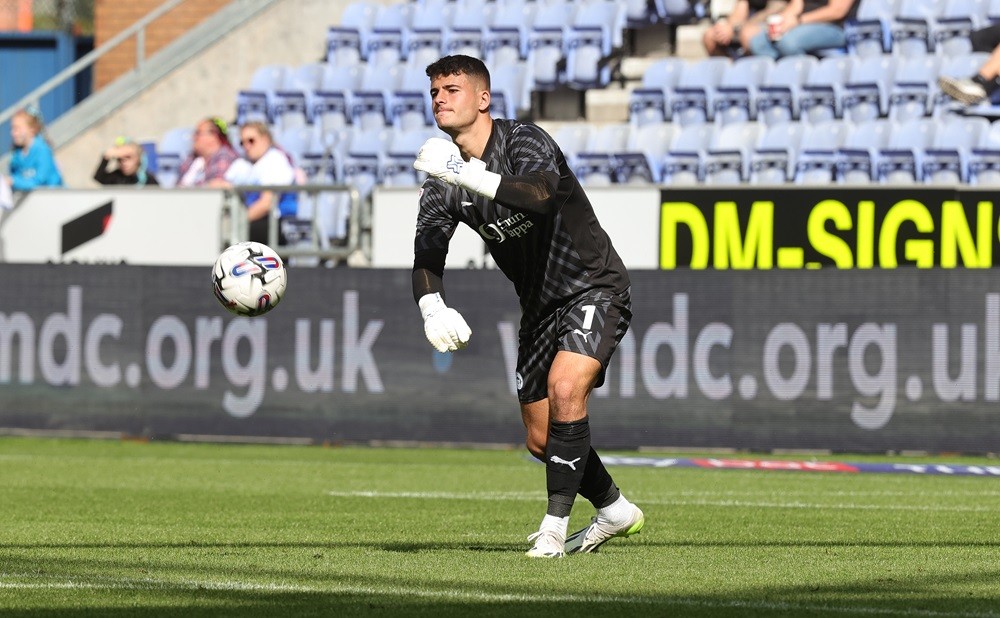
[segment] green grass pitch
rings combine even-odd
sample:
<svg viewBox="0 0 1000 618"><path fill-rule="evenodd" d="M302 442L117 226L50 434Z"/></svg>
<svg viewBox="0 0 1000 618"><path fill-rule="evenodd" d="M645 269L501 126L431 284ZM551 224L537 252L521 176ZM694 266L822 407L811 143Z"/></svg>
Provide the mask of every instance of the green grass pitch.
<svg viewBox="0 0 1000 618"><path fill-rule="evenodd" d="M843 616L1000 617L1000 479L682 469L611 468L621 488L646 512L647 524L641 535L609 542L599 553L533 561L522 554L545 509L543 468L518 451L296 447L0 438L0 614L4 616L491 616ZM587 501L578 501L571 527L586 524L593 510Z"/></svg>

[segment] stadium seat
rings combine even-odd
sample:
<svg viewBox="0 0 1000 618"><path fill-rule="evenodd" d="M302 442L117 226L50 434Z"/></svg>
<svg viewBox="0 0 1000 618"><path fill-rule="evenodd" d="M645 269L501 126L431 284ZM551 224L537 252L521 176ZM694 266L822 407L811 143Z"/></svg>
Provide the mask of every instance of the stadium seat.
<svg viewBox="0 0 1000 618"><path fill-rule="evenodd" d="M248 89L238 91L236 109L237 124L241 125L248 121L260 121L268 123L274 122L275 93L284 86L289 67L281 64L271 64L262 66L255 70Z"/></svg>
<svg viewBox="0 0 1000 618"><path fill-rule="evenodd" d="M781 123L799 119L799 98L802 85L818 61L814 56L807 55L781 57L774 65L764 82L758 90L758 97L755 103L757 120L769 124Z"/></svg>
<svg viewBox="0 0 1000 618"><path fill-rule="evenodd" d="M534 21L534 15L539 4L535 1L513 0L498 2L494 11L492 21L484 34L484 48L486 60L496 63L506 60L513 60L515 52L518 59L523 60L528 58L528 35L530 26Z"/></svg>
<svg viewBox="0 0 1000 618"><path fill-rule="evenodd" d="M622 0L624 4L627 29L640 29L655 23L657 14L651 2L647 0Z"/></svg>
<svg viewBox="0 0 1000 618"><path fill-rule="evenodd" d="M301 166L303 155L311 150L311 146L313 139L314 129L310 126L305 125L301 126L294 126L283 128L277 128L272 131L274 145L283 150L292 158L294 165Z"/></svg>
<svg viewBox="0 0 1000 618"><path fill-rule="evenodd" d="M393 62L399 62L405 58L406 49L404 39L409 26L410 5L405 3L396 3L380 6L371 27L365 44L366 50L365 56L367 63L386 64Z"/></svg>
<svg viewBox="0 0 1000 618"><path fill-rule="evenodd" d="M378 11L378 5L362 1L357 1L346 5L339 24L328 28L326 62L336 65L354 64L366 58L366 48L367 38Z"/></svg>
<svg viewBox="0 0 1000 618"><path fill-rule="evenodd" d="M861 0L857 11L855 20L845 22L844 27L849 53L861 57L886 53L892 50L891 23L901 0Z"/></svg>
<svg viewBox="0 0 1000 618"><path fill-rule="evenodd" d="M713 117L717 123L726 124L733 122L756 119L756 109L754 103L757 99L758 89L773 68L775 62L768 56L747 56L739 59L725 67L713 99Z"/></svg>
<svg viewBox="0 0 1000 618"><path fill-rule="evenodd" d="M567 31L565 43L566 61L566 74L565 83L572 88L582 90L607 86L611 77L611 68L608 62L614 49L621 49L625 24L624 6L613 0L585 0L577 10L573 22Z"/></svg>
<svg viewBox="0 0 1000 618"><path fill-rule="evenodd" d="M662 177L662 161L670 146L675 128L673 123L662 121L658 123L648 123L644 125L631 124L624 151L617 154L615 178L620 183L631 183L635 182L658 183Z"/></svg>
<svg viewBox="0 0 1000 618"><path fill-rule="evenodd" d="M758 141L761 127L755 120L745 122L733 122L717 128L712 138L704 158L703 167L703 179L705 184L713 185L724 184L739 184L749 178L750 156Z"/></svg>
<svg viewBox="0 0 1000 618"><path fill-rule="evenodd" d="M526 63L521 61L517 61L513 63L502 63L491 68L491 113L494 117L517 118L530 111L531 103L530 77Z"/></svg>
<svg viewBox="0 0 1000 618"><path fill-rule="evenodd" d="M985 0L947 0L940 14L931 26L930 38L933 42L934 49L941 55L952 56L971 53L972 49L970 38L971 32L988 24L986 16L988 6Z"/></svg>
<svg viewBox="0 0 1000 618"><path fill-rule="evenodd" d="M799 184L831 184L836 177L838 151L844 143L847 134L848 124L838 120L834 120L810 125L804 125L798 157L795 162L794 183Z"/></svg>
<svg viewBox="0 0 1000 618"><path fill-rule="evenodd" d="M353 130L350 139L343 161L343 182L355 187L363 198L367 198L380 180L379 174L382 168L383 159L392 136L392 129L377 127L368 129L362 128Z"/></svg>
<svg viewBox="0 0 1000 618"><path fill-rule="evenodd" d="M710 57L701 60L684 64L677 82L669 94L671 110L670 114L673 121L683 125L702 123L712 120L713 108L713 97L726 68L732 61L727 57Z"/></svg>
<svg viewBox="0 0 1000 618"><path fill-rule="evenodd" d="M937 121L932 119L918 119L901 123L891 123L890 127L889 140L885 147L879 150L875 170L875 179L883 184L910 184L923 181L922 172L922 159L924 151L932 145Z"/></svg>
<svg viewBox="0 0 1000 618"><path fill-rule="evenodd" d="M571 168L574 165L576 156L579 152L586 150L591 129L587 123L581 122L572 122L561 125L553 131L552 136L566 157Z"/></svg>
<svg viewBox="0 0 1000 618"><path fill-rule="evenodd" d="M812 68L801 88L801 93L799 97L799 105L800 117L807 122L816 123L842 117L842 110L840 105L842 100L842 91L854 58L846 56L831 56L823 58Z"/></svg>
<svg viewBox="0 0 1000 618"><path fill-rule="evenodd" d="M369 62L362 73L360 86L350 94L351 103L350 112L352 124L356 125L365 130L379 128L391 123L390 108L392 101L392 93L397 91L404 65L397 62L390 62L384 65L379 65Z"/></svg>
<svg viewBox="0 0 1000 618"><path fill-rule="evenodd" d="M426 74L423 67L419 68L414 66L408 61L399 76L400 80L390 95L389 112L389 121L395 128L406 130L422 128L433 123L432 103L429 92L429 79Z"/></svg>
<svg viewBox="0 0 1000 618"><path fill-rule="evenodd" d="M418 70L423 74L425 67L438 59L442 56L444 36L443 31L438 28L422 28L420 29L410 29L406 31L404 45L408 70Z"/></svg>
<svg viewBox="0 0 1000 618"><path fill-rule="evenodd" d="M308 63L291 69L286 76L286 80L282 87L275 92L274 123L282 127L302 126L313 122L312 109L312 93L320 87L327 67L326 63Z"/></svg>
<svg viewBox="0 0 1000 618"><path fill-rule="evenodd" d="M573 19L576 4L562 0L551 0L542 5L536 10L533 23L528 35L528 60L533 80L533 90L548 91L555 90L562 81L565 50L565 34Z"/></svg>
<svg viewBox="0 0 1000 618"><path fill-rule="evenodd" d="M946 0L901 0L891 27L894 53L901 56L923 55L933 50L934 42L931 36L931 28L937 17L942 14Z"/></svg>
<svg viewBox="0 0 1000 618"><path fill-rule="evenodd" d="M610 185L615 182L614 175L617 167L614 156L608 152L580 152L574 159L573 170L579 181L585 186L605 186Z"/></svg>
<svg viewBox="0 0 1000 618"><path fill-rule="evenodd" d="M679 24L688 22L699 18L704 17L702 4L688 0L652 0L656 13L658 21L665 23L675 23Z"/></svg>
<svg viewBox="0 0 1000 618"><path fill-rule="evenodd" d="M806 125L799 122L789 122L763 126L761 136L750 156L749 177L750 184L783 184L792 180L796 162Z"/></svg>
<svg viewBox="0 0 1000 618"><path fill-rule="evenodd" d="M939 74L945 76L960 78L966 78L976 75L981 67L990 56L985 52L975 52L970 54L953 57L942 58ZM938 117L955 109L960 109L964 107L939 90L935 79L933 86L932 105L931 116Z"/></svg>
<svg viewBox="0 0 1000 618"><path fill-rule="evenodd" d="M891 120L900 121L910 120L931 115L933 94L937 91L936 79L939 74L940 57L936 55L899 58L890 91L888 116Z"/></svg>
<svg viewBox="0 0 1000 618"><path fill-rule="evenodd" d="M669 101L668 97L677 83L685 64L684 60L674 57L670 57L657 60L650 64L643 73L641 85L630 93L629 102L629 121L641 125L648 123L657 123L671 119Z"/></svg>
<svg viewBox="0 0 1000 618"><path fill-rule="evenodd" d="M993 186L1000 185L1000 121L992 122L988 131L981 139L978 145L971 150L968 163L968 181L971 186L988 185Z"/></svg>
<svg viewBox="0 0 1000 618"><path fill-rule="evenodd" d="M693 185L698 183L702 177L702 161L715 129L713 124L706 123L680 126L674 131L673 140L663 160L661 182L671 185Z"/></svg>
<svg viewBox="0 0 1000 618"><path fill-rule="evenodd" d="M877 177L876 167L880 149L884 148L888 144L891 126L889 120L879 119L855 124L850 124L842 146L837 150L836 169L836 179L843 184L865 184L873 182Z"/></svg>
<svg viewBox="0 0 1000 618"><path fill-rule="evenodd" d="M338 66L329 64L325 69L319 88L312 92L312 116L314 124L318 124L324 131L333 131L344 127L350 123L351 116L349 94L359 88L361 84L362 70L360 65Z"/></svg>
<svg viewBox="0 0 1000 618"><path fill-rule="evenodd" d="M966 117L955 115L946 117L934 132L933 143L923 152L921 175L925 183L955 185L968 182L969 172L968 168L970 154L973 148L977 146L990 130L990 124L987 119L980 117Z"/></svg>
<svg viewBox="0 0 1000 618"><path fill-rule="evenodd" d="M855 57L852 63L849 74L843 88L841 107L844 118L856 123L881 117L888 114L889 94L895 70L896 58L889 54Z"/></svg>
<svg viewBox="0 0 1000 618"><path fill-rule="evenodd" d="M182 162L191 153L193 138L193 129L189 127L179 127L167 131L160 139L156 146L156 158L157 166L156 173L157 179L161 187L168 188L174 187L179 179L179 169Z"/></svg>
<svg viewBox="0 0 1000 618"><path fill-rule="evenodd" d="M987 5L986 14L986 24L994 24L1000 22L1000 0L989 0Z"/></svg>
<svg viewBox="0 0 1000 618"><path fill-rule="evenodd" d="M389 139L379 172L380 183L387 186L410 186L420 184L417 172L413 167L413 163L420 148L428 138L438 132L428 127L418 127L410 129L394 129Z"/></svg>

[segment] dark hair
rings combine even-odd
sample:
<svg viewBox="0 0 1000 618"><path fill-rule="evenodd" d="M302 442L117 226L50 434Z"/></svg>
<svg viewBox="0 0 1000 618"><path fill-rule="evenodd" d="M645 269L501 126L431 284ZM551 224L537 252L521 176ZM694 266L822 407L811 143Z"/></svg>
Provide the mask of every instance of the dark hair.
<svg viewBox="0 0 1000 618"><path fill-rule="evenodd" d="M434 79L444 76L462 74L483 80L486 90L490 90L491 86L489 71L486 66L479 58L463 55L450 55L443 57L427 66L426 73L429 78Z"/></svg>

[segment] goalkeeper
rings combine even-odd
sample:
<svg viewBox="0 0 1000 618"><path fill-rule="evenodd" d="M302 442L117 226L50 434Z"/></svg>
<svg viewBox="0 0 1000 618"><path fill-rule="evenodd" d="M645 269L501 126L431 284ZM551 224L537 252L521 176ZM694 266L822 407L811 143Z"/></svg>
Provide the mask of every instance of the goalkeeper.
<svg viewBox="0 0 1000 618"><path fill-rule="evenodd" d="M523 312L519 329L516 384L528 450L545 464L549 506L537 532L527 538L534 543L526 555L534 557L562 557L564 553L591 552L613 537L636 534L644 524L643 512L623 496L591 445L586 403L593 388L601 385L611 356L627 330L631 316L629 276L559 147L547 133L533 124L490 117L490 75L482 61L465 55L445 56L427 67L436 125L453 139L431 138L421 148L413 167L430 175L422 186L416 228L413 289L430 343L442 353L466 347L472 332L459 312L446 305L442 277L450 238L461 221L480 233L500 270L513 282ZM578 492L598 509L590 525L567 538L569 515Z"/></svg>

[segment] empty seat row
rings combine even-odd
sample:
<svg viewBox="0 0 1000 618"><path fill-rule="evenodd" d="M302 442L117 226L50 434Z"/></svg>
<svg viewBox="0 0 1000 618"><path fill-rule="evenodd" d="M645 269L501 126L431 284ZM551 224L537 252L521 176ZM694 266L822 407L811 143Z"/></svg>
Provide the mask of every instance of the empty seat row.
<svg viewBox="0 0 1000 618"><path fill-rule="evenodd" d="M667 57L652 64L644 72L641 85L630 93L629 118L640 124L670 120L684 125L713 121L723 124L734 121L759 120L769 124L801 119L814 123L843 117L856 122L883 117L904 120L937 115L952 107L952 102L940 92L936 80L939 75L962 77L974 75L987 56L982 53L971 53L952 57L899 57L888 53L864 57L832 56L820 59L810 56L791 56L774 61L765 57L746 57L733 61L726 58L707 58L696 62Z"/></svg>
<svg viewBox="0 0 1000 618"><path fill-rule="evenodd" d="M855 20L845 25L849 48L860 55L876 54L893 51L901 55L921 55L934 51L952 55L970 52L969 35L972 31L1000 20L1000 0L861 0Z"/></svg>
<svg viewBox="0 0 1000 618"><path fill-rule="evenodd" d="M897 122L882 118L855 123L838 119L815 124L789 122L770 125L757 122L736 122L721 126L709 124L683 126L665 122L638 127L632 124L603 127L597 135L584 123L560 126L554 134L581 180L588 184L626 183L687 184L778 184L790 182L805 184L927 183L940 184L997 184L1000 180L1000 122L992 124L984 118L952 115L939 119L920 119Z"/></svg>

